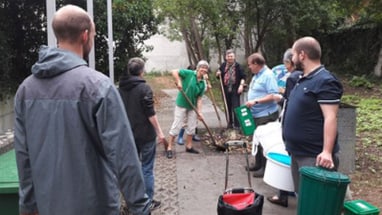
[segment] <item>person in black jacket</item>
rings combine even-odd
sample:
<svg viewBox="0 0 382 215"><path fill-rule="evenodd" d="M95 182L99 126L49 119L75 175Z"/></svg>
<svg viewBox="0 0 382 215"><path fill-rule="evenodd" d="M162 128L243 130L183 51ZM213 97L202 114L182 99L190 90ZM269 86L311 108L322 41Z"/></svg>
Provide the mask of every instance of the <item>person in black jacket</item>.
<svg viewBox="0 0 382 215"><path fill-rule="evenodd" d="M227 103L228 121L228 128L239 128L239 123L237 117L235 116L234 109L240 106L240 95L243 91L246 78L246 74L240 64L236 62L235 57L234 50L230 49L226 51L225 59L227 60L219 67L219 70L215 73L218 78L222 78L223 85L225 98Z"/></svg>
<svg viewBox="0 0 382 215"><path fill-rule="evenodd" d="M153 200L154 190L154 171L153 173L156 148L156 139L157 135L160 143L165 143L165 137L158 121L154 107L153 93L151 88L143 78L145 62L140 58L133 58L128 61L127 70L120 79L119 90L126 109L127 114L131 125L139 157L141 158L142 166L142 170L146 187L146 191L152 203L150 208L153 210L160 207L161 202L159 201Z"/></svg>

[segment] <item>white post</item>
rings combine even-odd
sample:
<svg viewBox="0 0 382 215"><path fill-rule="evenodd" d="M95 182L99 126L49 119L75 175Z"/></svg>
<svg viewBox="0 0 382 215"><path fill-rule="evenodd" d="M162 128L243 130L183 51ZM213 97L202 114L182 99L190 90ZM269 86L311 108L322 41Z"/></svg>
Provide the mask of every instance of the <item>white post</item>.
<svg viewBox="0 0 382 215"><path fill-rule="evenodd" d="M94 69L95 69L95 40L92 48L89 54L89 67L90 67ZM93 19L94 15L93 17L93 0L87 0L87 11L91 18Z"/></svg>
<svg viewBox="0 0 382 215"><path fill-rule="evenodd" d="M111 0L107 0L107 11L108 29L108 39L109 57L109 76L112 82L114 83L114 63L113 58L114 60L113 53L113 38L112 19L112 4Z"/></svg>
<svg viewBox="0 0 382 215"><path fill-rule="evenodd" d="M53 0L46 0L46 4L47 22L47 45L52 47L56 47L56 41L52 27L52 22L53 16L56 10L56 0L52 1Z"/></svg>

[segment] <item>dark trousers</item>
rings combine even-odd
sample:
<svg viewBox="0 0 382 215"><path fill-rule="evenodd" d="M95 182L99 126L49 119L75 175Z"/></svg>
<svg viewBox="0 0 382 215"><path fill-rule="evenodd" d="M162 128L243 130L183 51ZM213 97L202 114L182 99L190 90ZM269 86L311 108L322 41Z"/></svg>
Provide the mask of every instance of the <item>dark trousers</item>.
<svg viewBox="0 0 382 215"><path fill-rule="evenodd" d="M228 92L228 90L229 89L225 88L225 95L227 104L229 119L229 126L231 125L235 127L240 127L239 122L234 112L234 110L235 108L240 106L240 94L237 94L237 89L233 89L232 92Z"/></svg>

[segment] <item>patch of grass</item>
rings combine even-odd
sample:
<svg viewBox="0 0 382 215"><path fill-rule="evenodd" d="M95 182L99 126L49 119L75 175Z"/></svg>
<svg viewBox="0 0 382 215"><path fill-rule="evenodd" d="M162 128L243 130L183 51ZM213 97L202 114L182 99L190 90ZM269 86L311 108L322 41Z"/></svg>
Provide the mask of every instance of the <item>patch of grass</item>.
<svg viewBox="0 0 382 215"><path fill-rule="evenodd" d="M367 98L365 99L361 99L358 104L357 113L358 113L357 118L357 132L378 132L379 134L380 127L382 123L382 101L381 99L371 98Z"/></svg>
<svg viewBox="0 0 382 215"><path fill-rule="evenodd" d="M171 75L171 73L167 71L161 71L153 70L147 73L145 73L145 78L149 77L153 77L164 76Z"/></svg>
<svg viewBox="0 0 382 215"><path fill-rule="evenodd" d="M379 98L363 98L357 95L344 95L341 102L353 105L357 107L357 133L362 132L378 132L382 123L382 100Z"/></svg>
<svg viewBox="0 0 382 215"><path fill-rule="evenodd" d="M350 86L355 87L364 87L369 89L373 88L374 85L368 79L365 75L361 75L363 76L353 76L351 80L349 82Z"/></svg>

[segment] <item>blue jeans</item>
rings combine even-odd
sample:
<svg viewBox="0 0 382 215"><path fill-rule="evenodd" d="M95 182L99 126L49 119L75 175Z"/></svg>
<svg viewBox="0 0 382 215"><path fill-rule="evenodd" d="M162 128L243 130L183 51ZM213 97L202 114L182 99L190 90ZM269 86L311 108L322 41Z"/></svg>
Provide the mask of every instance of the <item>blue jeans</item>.
<svg viewBox="0 0 382 215"><path fill-rule="evenodd" d="M146 188L146 192L149 197L152 201L154 193L154 165L156 150L156 140L152 141L138 144L137 145L138 154L141 160L142 167L142 171L145 183Z"/></svg>

